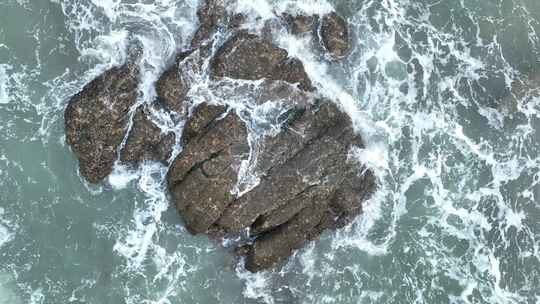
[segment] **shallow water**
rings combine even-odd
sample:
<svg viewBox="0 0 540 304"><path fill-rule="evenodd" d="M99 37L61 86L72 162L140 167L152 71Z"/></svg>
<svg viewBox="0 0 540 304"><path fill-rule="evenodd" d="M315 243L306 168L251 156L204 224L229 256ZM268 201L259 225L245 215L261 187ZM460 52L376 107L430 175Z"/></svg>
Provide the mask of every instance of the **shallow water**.
<svg viewBox="0 0 540 304"><path fill-rule="evenodd" d="M189 235L167 199L162 182L167 167L149 163L135 173L119 168L104 186L89 186L78 175L77 164L63 137L63 111L70 96L108 67L124 62L129 41L138 40L144 49L140 101L147 102L154 98L153 84L177 50L185 49L196 26L197 0L0 0L0 304L35 303L163 303L540 303L540 93L534 89L540 88L540 2L533 0L448 1L414 0L366 0L304 1L238 0L229 8L250 15L252 31L275 11L320 13L334 9L349 19L354 35L354 50L345 62L331 62L309 45L310 41L280 33L275 42L302 60L319 90L340 104L351 116L367 143L367 149L355 151L353 156L370 165L379 178L380 189L366 205L364 214L344 230L328 233L299 252L282 269L254 275L241 270L226 251L203 236ZM243 105L247 98L223 93L230 102ZM193 95L209 93L205 83Z"/></svg>

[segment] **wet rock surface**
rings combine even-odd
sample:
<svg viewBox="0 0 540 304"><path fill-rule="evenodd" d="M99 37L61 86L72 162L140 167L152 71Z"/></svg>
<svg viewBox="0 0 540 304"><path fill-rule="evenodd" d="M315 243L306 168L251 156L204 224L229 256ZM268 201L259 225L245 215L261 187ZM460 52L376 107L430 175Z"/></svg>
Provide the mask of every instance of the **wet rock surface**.
<svg viewBox="0 0 540 304"><path fill-rule="evenodd" d="M224 0L208 0L203 2L200 8L198 9L197 14L200 24L192 39L191 46L194 49L202 46L209 41L216 32L221 29L235 29L241 26L246 16L239 14L230 15L227 10L227 6L231 5L230 1Z"/></svg>
<svg viewBox="0 0 540 304"><path fill-rule="evenodd" d="M290 58L285 50L277 47L268 41L256 35L241 32L226 42L218 51L212 62L213 69L212 76L217 77L226 77L238 79L257 80L265 78L273 80L279 80L294 84L299 84L299 88L308 91L315 90L311 82L304 69L302 62L295 58Z"/></svg>
<svg viewBox="0 0 540 304"><path fill-rule="evenodd" d="M234 113L230 113L224 118L217 121L216 117L225 109L219 106L201 105L195 111L192 117L188 122L185 132L190 135L182 153L174 160L168 175L168 183L171 194L189 230L193 233L209 233L211 227L218 219L234 198L231 192L236 183L241 162L249 156L249 146L246 140L247 130L242 121Z"/></svg>
<svg viewBox="0 0 540 304"><path fill-rule="evenodd" d="M133 64L126 64L120 67L112 68L85 86L80 93L72 97L64 114L65 122L66 140L79 160L80 174L93 184L102 180L111 173L117 157L118 148L125 135L129 120L129 110L135 103L137 98L138 74L137 66Z"/></svg>
<svg viewBox="0 0 540 304"><path fill-rule="evenodd" d="M352 130L350 119L333 104L327 101L313 108L297 111L290 119L282 132L265 140L259 153L257 170L261 176L259 185L229 205L213 229L229 234L235 234L248 227L254 239L252 244L247 245L246 268L252 271L266 269L283 261L306 242L315 238L326 229L334 229L350 222L361 210L362 201L368 197L375 188L374 178L370 171L360 174L364 168L348 160L349 151L353 146L362 147L362 141Z"/></svg>
<svg viewBox="0 0 540 304"><path fill-rule="evenodd" d="M245 257L245 267L251 271L261 271L282 263L296 250L328 229L336 229L350 223L362 210L363 203L375 189L375 178L370 171L350 157L351 149L364 147L362 139L354 132L350 118L331 101L320 97L304 69L303 63L272 43L270 39L237 29L242 20L242 15L228 16L223 1L209 0L198 11L201 24L193 39L193 49L178 54L172 66L165 71L156 83L157 99L152 103L135 106L137 98L138 70L134 63L111 69L84 87L82 91L71 99L65 113L67 141L79 159L81 174L90 182L97 183L110 174L117 159L126 164L136 165L146 160L169 163L175 142L181 142L182 150L170 163L167 179L169 193L188 230L195 234L205 234L215 239L240 238L233 246L237 254ZM335 57L343 56L348 51L348 36L346 22L336 16L284 17L295 33L315 32L319 26L325 46ZM174 133L164 131L154 123L153 114L156 109L171 116L171 120L183 124L182 138L177 140ZM205 79L211 92L194 101L191 89ZM219 45L211 47L213 33L226 28L233 34ZM227 96L234 98L238 94L253 102L246 108L227 103ZM266 106L263 112L274 120L254 119L247 109ZM273 130L254 139L254 127ZM243 183L247 176L257 181L246 188ZM228 86L228 94L215 101L224 86ZM193 75L208 75L208 79Z"/></svg>
<svg viewBox="0 0 540 304"><path fill-rule="evenodd" d="M286 25L289 32L294 35L302 35L311 34L320 44L327 53L334 59L340 59L346 56L350 50L350 35L347 21L337 13L333 12L333 13L326 14L321 17L318 15L299 15L283 14L281 17Z"/></svg>

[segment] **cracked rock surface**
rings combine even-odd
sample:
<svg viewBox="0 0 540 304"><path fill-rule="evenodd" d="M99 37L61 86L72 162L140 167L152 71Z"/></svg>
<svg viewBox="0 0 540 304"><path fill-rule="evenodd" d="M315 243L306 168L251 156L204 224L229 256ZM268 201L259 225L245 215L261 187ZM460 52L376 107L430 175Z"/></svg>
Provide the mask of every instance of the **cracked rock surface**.
<svg viewBox="0 0 540 304"><path fill-rule="evenodd" d="M86 85L81 92L72 97L64 113L66 140L79 160L80 173L91 183L96 183L102 180L111 173L117 156L118 148L124 138L128 124L128 112L135 103L137 98L138 70L137 66L133 64L126 64L120 67L112 68Z"/></svg>

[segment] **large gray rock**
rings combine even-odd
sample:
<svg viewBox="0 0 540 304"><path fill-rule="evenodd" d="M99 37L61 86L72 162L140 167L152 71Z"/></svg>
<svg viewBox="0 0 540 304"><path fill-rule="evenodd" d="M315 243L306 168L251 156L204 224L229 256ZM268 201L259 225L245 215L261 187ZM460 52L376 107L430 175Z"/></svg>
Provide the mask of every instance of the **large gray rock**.
<svg viewBox="0 0 540 304"><path fill-rule="evenodd" d="M362 139L353 132L350 119L330 102L326 101L308 109L298 110L290 116L282 132L263 141L258 157L257 172L261 178L260 183L252 190L240 197L235 197L231 194L237 182L238 172L242 161L248 159L249 149L245 124L231 111L224 119L218 119L227 109L202 104L188 121L196 121L196 131L188 130L190 137L185 144L185 149L174 162L168 176L169 187L173 198L189 230L195 233L203 233L216 237L241 234L248 227L252 240L239 251L246 255L246 268L252 271L267 269L282 262L305 243L318 237L324 230L338 228L348 223L362 211L362 204L376 188L373 174L355 163L348 160L349 151L354 146L362 147Z"/></svg>

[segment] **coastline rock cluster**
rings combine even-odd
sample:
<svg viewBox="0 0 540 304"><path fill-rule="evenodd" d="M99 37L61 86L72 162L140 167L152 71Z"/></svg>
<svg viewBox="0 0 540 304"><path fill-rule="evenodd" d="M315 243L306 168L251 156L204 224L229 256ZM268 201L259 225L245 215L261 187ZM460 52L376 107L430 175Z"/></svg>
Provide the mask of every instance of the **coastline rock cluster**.
<svg viewBox="0 0 540 304"><path fill-rule="evenodd" d="M85 86L81 92L72 97L65 111L66 140L79 160L80 174L93 184L104 180L112 171L116 161L135 166L145 160L159 161L170 165L167 182L171 198L183 219L188 230L195 234L205 234L217 239L242 236L235 249L237 254L245 257L245 267L251 271L265 270L281 263L308 241L316 239L324 230L342 227L351 222L362 210L362 204L376 188L375 178L372 172L348 156L352 148L364 146L361 137L354 132L350 118L331 101L321 98L299 59L290 57L286 50L280 48L264 37L249 32L242 28L243 15L229 15L222 1L208 0L198 11L200 27L193 37L191 50L178 54L174 64L161 76L156 85L158 99L152 104L137 105L139 71L136 64L129 62L122 66L110 69ZM257 144L257 157L252 169L257 174L258 183L241 195L234 192L242 168L254 152L249 140L250 124L229 105L216 103L212 100L192 105L188 96L192 83L190 75L202 72L205 55L209 58L209 78L215 79L261 80L264 94L258 95L261 103L275 95L288 94L296 97L277 118L280 128L278 133L262 137ZM291 33L318 33L327 52L334 58L346 57L349 47L347 23L335 13L324 16L280 16ZM181 139L172 132L164 132L152 122L152 109L160 109L182 119L185 123ZM214 54L211 50L214 33L225 30L231 33L230 38L220 45ZM182 152L173 158L173 145L182 144Z"/></svg>

